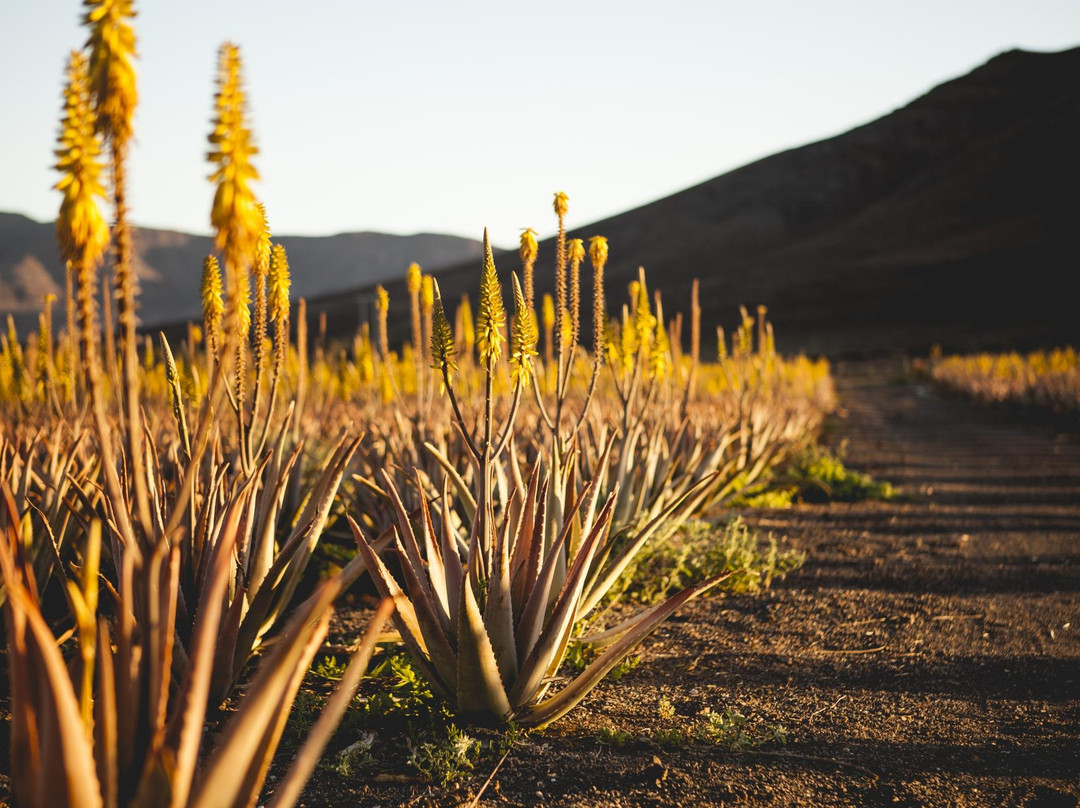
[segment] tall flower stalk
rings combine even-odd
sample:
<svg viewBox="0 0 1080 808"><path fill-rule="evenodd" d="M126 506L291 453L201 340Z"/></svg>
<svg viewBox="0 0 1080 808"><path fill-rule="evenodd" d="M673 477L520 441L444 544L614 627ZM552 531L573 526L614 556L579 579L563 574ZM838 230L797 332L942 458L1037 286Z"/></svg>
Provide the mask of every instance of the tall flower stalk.
<svg viewBox="0 0 1080 808"><path fill-rule="evenodd" d="M91 104L88 63L82 54L74 50L69 57L64 97L65 101L55 167L62 176L55 188L63 194L56 225L58 241L62 256L72 269L76 287L81 351L101 453L106 485L113 501L121 501L122 492L105 407L105 393L97 348L98 334L95 313L97 271L109 242L109 229L98 205L105 193L100 181L102 166L99 161L101 142L96 130L96 120ZM127 512L121 509L115 516L118 529L125 541L134 544L134 533Z"/></svg>
<svg viewBox="0 0 1080 808"><path fill-rule="evenodd" d="M144 532L151 532L149 494L145 481L145 460L143 450L143 428L137 402L139 376L136 327L136 279L133 266L133 252L127 206L126 164L129 144L133 133L133 119L138 97L134 60L136 56L136 38L131 22L135 15L132 0L84 0L85 13L83 21L89 32L87 42L90 89L97 117L96 125L109 147L114 217L115 284L121 340L121 357L128 459L132 466L132 482L137 510Z"/></svg>
<svg viewBox="0 0 1080 808"><path fill-rule="evenodd" d="M245 427L246 347L251 323L249 271L255 264L265 229L265 216L250 185L260 178L251 158L258 153L247 122L246 99L242 81L242 63L238 47L226 42L220 49L213 126L209 139L210 149L207 159L216 167L209 180L217 185L211 212L211 223L216 232L215 247L223 253L225 268L225 284L228 294L225 341L235 345L234 403L239 429L243 432Z"/></svg>

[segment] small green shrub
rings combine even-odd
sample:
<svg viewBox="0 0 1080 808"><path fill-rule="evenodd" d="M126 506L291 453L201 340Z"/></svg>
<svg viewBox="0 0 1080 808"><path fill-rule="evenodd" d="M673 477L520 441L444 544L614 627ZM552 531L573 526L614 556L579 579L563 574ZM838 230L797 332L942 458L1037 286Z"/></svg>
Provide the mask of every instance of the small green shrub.
<svg viewBox="0 0 1080 808"><path fill-rule="evenodd" d="M597 740L604 745L617 748L622 747L626 745L633 740L633 734L625 730L604 727L599 730L597 734Z"/></svg>
<svg viewBox="0 0 1080 808"><path fill-rule="evenodd" d="M440 736L431 736L431 740L408 741L409 749L408 763L427 781L444 787L464 774L472 770L480 755L482 747L480 742L451 724L447 728L445 734Z"/></svg>
<svg viewBox="0 0 1080 808"><path fill-rule="evenodd" d="M670 593L726 570L732 570L733 574L720 584L720 588L739 593L755 593L768 588L772 581L801 566L805 559L805 554L790 550L781 550L773 535L763 538L739 517L725 523L716 523L700 519L690 520L670 539L657 545L625 573L615 590L638 601L649 603L659 602Z"/></svg>
<svg viewBox="0 0 1080 808"><path fill-rule="evenodd" d="M716 712L706 709L690 729L690 735L696 742L721 746L732 751L745 751L772 743L787 744L787 731L783 726L767 724L753 725L741 714L733 710L727 710Z"/></svg>
<svg viewBox="0 0 1080 808"><path fill-rule="evenodd" d="M817 446L807 450L796 457L790 469L784 476L788 484L793 486L799 499L810 502L833 501L850 502L868 500L888 501L897 497L898 493L890 482L875 480L872 476L847 468L841 459L844 452L843 444L838 452L834 453L823 447Z"/></svg>
<svg viewBox="0 0 1080 808"><path fill-rule="evenodd" d="M335 772L343 778L354 777L361 773L374 767L376 763L372 750L376 737L374 732L364 732L358 740L333 756L325 763L325 767Z"/></svg>

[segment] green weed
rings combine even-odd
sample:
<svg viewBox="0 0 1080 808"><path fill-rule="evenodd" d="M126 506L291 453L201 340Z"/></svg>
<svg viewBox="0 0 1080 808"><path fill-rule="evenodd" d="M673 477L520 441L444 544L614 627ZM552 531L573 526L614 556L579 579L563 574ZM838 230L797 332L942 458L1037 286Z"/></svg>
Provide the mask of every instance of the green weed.
<svg viewBox="0 0 1080 808"><path fill-rule="evenodd" d="M782 550L773 535L763 538L739 517L725 524L702 520L690 520L669 540L659 543L626 571L615 589L640 602L656 603L674 592L726 570L732 570L733 574L719 585L722 589L740 593L756 593L768 588L774 580L801 566L805 559L805 554L790 550Z"/></svg>
<svg viewBox="0 0 1080 808"><path fill-rule="evenodd" d="M427 781L444 787L473 769L481 753L481 743L450 723L444 735L432 736L430 740L416 741L408 740L409 749L408 762Z"/></svg>

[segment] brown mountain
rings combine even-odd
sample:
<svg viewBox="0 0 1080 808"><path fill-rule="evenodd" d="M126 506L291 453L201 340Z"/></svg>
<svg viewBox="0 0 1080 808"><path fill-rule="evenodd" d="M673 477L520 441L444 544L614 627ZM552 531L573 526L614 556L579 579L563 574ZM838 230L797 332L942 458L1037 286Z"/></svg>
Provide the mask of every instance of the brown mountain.
<svg viewBox="0 0 1080 808"><path fill-rule="evenodd" d="M891 114L838 136L771 156L650 204L576 230L571 236L607 235L612 246L607 288L620 296L640 264L664 293L667 311L688 307L691 279L701 278L704 323L736 323L739 303L768 305L781 349L844 354L902 349L924 351L937 342L949 349L1020 347L1080 340L1080 323L1075 296L1065 292L1080 268L1080 56L1079 48L1057 53L1005 52L965 76L941 85ZM312 306L328 312L331 329L352 330L363 289L354 297L340 295ZM478 285L477 261L438 274L446 300ZM537 283L550 290L554 247L551 241L542 244ZM496 256L502 275L519 266L516 255ZM392 298L404 300L401 284L389 286Z"/></svg>
<svg viewBox="0 0 1080 808"><path fill-rule="evenodd" d="M403 274L410 261L417 261L427 270L479 257L482 251L477 241L447 235L425 234L402 236L364 232L321 237L284 236L274 239L286 247L293 270L294 295L319 296L347 287L372 284ZM140 278L140 319L146 327L200 316L199 286L203 259L211 249L211 239L173 231L137 228L134 233L137 272ZM52 223L39 223L19 214L0 213L0 314L13 313L20 333L35 327L45 293L53 292L62 298L65 281Z"/></svg>

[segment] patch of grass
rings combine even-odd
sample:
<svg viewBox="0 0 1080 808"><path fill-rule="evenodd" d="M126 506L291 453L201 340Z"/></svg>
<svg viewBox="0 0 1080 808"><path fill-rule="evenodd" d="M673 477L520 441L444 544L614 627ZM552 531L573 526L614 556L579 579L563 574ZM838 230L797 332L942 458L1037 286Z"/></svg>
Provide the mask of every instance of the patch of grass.
<svg viewBox="0 0 1080 808"><path fill-rule="evenodd" d="M364 693L354 700L356 718L362 726L393 724L402 725L407 733L446 729L451 723L451 713L446 703L433 692L430 685L414 664L408 653L402 650L387 654L371 668L365 681Z"/></svg>
<svg viewBox="0 0 1080 808"><path fill-rule="evenodd" d="M341 680L347 668L347 664L339 661L335 656L327 656L318 662L312 670L314 675L331 682L336 682Z"/></svg>
<svg viewBox="0 0 1080 808"><path fill-rule="evenodd" d="M769 744L776 743L783 745L787 743L787 731L783 726L761 723L752 725L745 716L733 710L727 710L716 712L706 709L690 728L689 735L695 741L706 744L721 746L731 751L745 751Z"/></svg>
<svg viewBox="0 0 1080 808"><path fill-rule="evenodd" d="M425 780L443 787L472 770L480 756L482 749L481 743L450 723L442 735L430 736L425 740L417 740L407 739L409 749L408 762Z"/></svg>
<svg viewBox="0 0 1080 808"><path fill-rule="evenodd" d="M660 701L658 709L661 721L653 732L652 741L663 748L672 749L691 744L699 744L722 747L730 751L746 751L770 744L787 744L787 731L783 726L759 722L752 722L740 713L730 709L717 712L706 706L689 724L677 725L674 707L665 696Z"/></svg>
<svg viewBox="0 0 1080 808"><path fill-rule="evenodd" d="M790 485L776 487L773 483L767 482L748 488L730 501L730 506L736 508L760 508L783 509L791 507L798 489Z"/></svg>
<svg viewBox="0 0 1080 808"><path fill-rule="evenodd" d="M675 535L646 552L625 572L616 589L637 601L651 604L659 602L672 593L726 570L732 570L733 574L720 584L720 588L739 593L756 593L768 588L774 580L801 566L805 559L804 554L789 550L782 550L774 536L762 537L738 517L726 523L695 519L689 520Z"/></svg>
<svg viewBox="0 0 1080 808"><path fill-rule="evenodd" d="M852 502L868 500L888 501L896 499L901 495L890 482L877 480L870 475L850 469L842 462L846 446L842 444L836 453L820 445L813 446L795 455L786 469L775 477L746 488L728 503L733 508L788 508L796 501L818 503L833 501Z"/></svg>
<svg viewBox="0 0 1080 808"><path fill-rule="evenodd" d="M845 445L841 445L840 451L834 453L821 446L812 447L796 456L791 467L783 477L788 485L793 486L799 499L810 502L831 501L850 502L868 500L888 501L897 497L898 493L890 482L876 480L870 475L852 470L846 467L842 459Z"/></svg>
<svg viewBox="0 0 1080 808"><path fill-rule="evenodd" d="M787 731L783 726L761 722L753 722L737 711L730 709L717 712L707 707L699 712L693 719L680 721L674 706L667 697L661 697L658 704L658 722L649 735L641 739L668 750L680 749L690 745L718 746L733 752L747 751L764 746L787 743ZM622 747L638 739L630 732L616 728L604 728L598 730L597 739L602 744L613 747Z"/></svg>
<svg viewBox="0 0 1080 808"><path fill-rule="evenodd" d="M602 727L597 734L597 740L602 744L606 746L618 748L625 746L634 739L632 733L621 729Z"/></svg>

